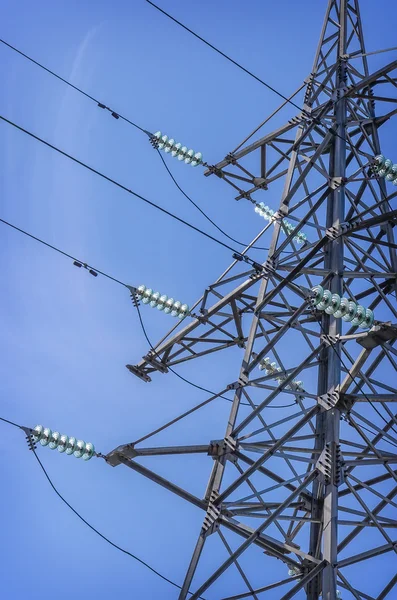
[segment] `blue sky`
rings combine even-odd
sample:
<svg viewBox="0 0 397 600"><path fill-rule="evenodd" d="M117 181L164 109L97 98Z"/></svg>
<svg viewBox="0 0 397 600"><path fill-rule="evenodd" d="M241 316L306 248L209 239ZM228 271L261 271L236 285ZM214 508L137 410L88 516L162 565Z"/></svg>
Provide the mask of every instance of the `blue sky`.
<svg viewBox="0 0 397 600"><path fill-rule="evenodd" d="M30 427L39 423L92 442L103 454L122 443L130 442L203 399L205 395L170 375L156 377L147 385L126 371L124 364L138 362L148 349L127 291L103 278L95 278L40 245L2 226L0 239L2 360L0 366L3 397L1 415ZM161 15L142 0L94 3L4 0L0 8L1 37L151 132L158 129L202 153L209 164L219 161L279 104L279 98ZM0 160L1 216L132 285L145 284L191 305L230 262L231 254L1 122L0 127ZM44 591L94 595L99 600L112 596L176 598L176 590L96 537L56 498L27 448L22 433L3 425L1 439L3 493L0 502L3 534L2 585L4 597L40 599ZM0 113L207 231L219 236L176 189L146 137L4 47L0 46ZM180 584L204 515L123 466L113 470L98 459L87 463L39 448L39 455L58 489L83 516L118 544L136 554ZM325 0L273 3L258 0L187 3L180 0L159 0L160 5L287 95L297 88L310 71L326 4ZM236 203L231 188L216 178L203 178L202 172L166 158L178 182L215 221L240 240L249 242L262 225L248 203ZM157 443L204 443L222 436L229 405L221 401L157 439ZM152 461L150 466L201 496L211 467L207 458L163 458ZM233 352L230 359L208 360L180 369L182 374L217 391L235 378L240 354ZM361 2L367 50L395 45L395 25L390 18L373 19L373 3ZM142 312L152 341L161 337L173 324L172 318L144 307ZM290 106L274 122L274 128L297 112ZM375 67L391 59L390 54L372 59L370 65ZM391 135L382 139L386 151L393 148Z"/></svg>

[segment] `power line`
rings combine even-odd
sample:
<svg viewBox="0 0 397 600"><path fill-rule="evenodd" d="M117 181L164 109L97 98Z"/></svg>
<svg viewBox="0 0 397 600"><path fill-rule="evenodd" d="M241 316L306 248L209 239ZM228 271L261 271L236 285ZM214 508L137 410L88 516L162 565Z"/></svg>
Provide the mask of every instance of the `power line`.
<svg viewBox="0 0 397 600"><path fill-rule="evenodd" d="M76 86L41 63L37 61L11 44L0 38L0 42L45 71L97 104L101 108L106 109L112 113L115 118L120 118L132 125L148 135L148 131L128 119L118 112L113 110L93 96ZM291 104L300 111L303 110L298 105L289 99L270 85L210 43L159 7L149 0L145 0L159 11L186 30L215 51L263 85L283 99Z"/></svg>
<svg viewBox="0 0 397 600"><path fill-rule="evenodd" d="M128 288L129 286L123 282L110 275L105 272L100 270L69 254L55 246L52 245L42 239L37 237L26 231L1 218L0 217L0 222L12 228L45 246L66 257L80 264L85 266L86 268L91 269L103 276L123 286Z"/></svg>
<svg viewBox="0 0 397 600"><path fill-rule="evenodd" d="M105 108L114 115L136 128L150 137L153 135L136 123L125 117L121 114L108 107L100 101L86 92L82 89L76 86L50 69L9 43L0 38L0 42L48 73L64 83L92 101L102 108ZM232 241L242 246L246 247L250 245L238 241L229 235L210 218L184 191L175 179L160 152L160 154L163 164L174 183L181 192L195 207L219 232ZM269 247L262 247L252 246L253 249L264 250L269 250ZM285 253L294 253L291 251L282 251Z"/></svg>
<svg viewBox="0 0 397 600"><path fill-rule="evenodd" d="M143 201L192 229L231 251L239 255L240 253L235 250L231 247L170 212L133 191L99 171L90 166L25 129L13 122L0 115L0 119L54 150L106 180ZM2 219L0 221L38 241L60 253L74 260L78 260L70 255L9 223ZM365 396L370 404L382 419L388 424L387 420L383 416L368 398L369 397ZM128 287L124 283L112 277L101 271L97 271L108 278L112 279L123 286ZM349 371L340 356L336 349L332 346L342 363L347 372ZM210 391L186 380L190 384L212 394ZM245 259L252 264L254 261L246 256ZM179 374L175 373L179 378L184 379ZM355 379L350 375L356 385ZM326 331L322 328L324 333Z"/></svg>
<svg viewBox="0 0 397 600"><path fill-rule="evenodd" d="M260 83L287 102L296 108L308 118L313 120L317 124L327 128L327 130L344 141L348 141L333 129L328 127L326 123L323 123L321 119L317 117L314 117L308 112L269 84L242 65L233 59L228 55L209 42L164 10L155 4L150 0L144 0L150 5L187 31L223 57Z"/></svg>
<svg viewBox="0 0 397 600"><path fill-rule="evenodd" d="M378 435L377 433L366 427L361 424L360 423L359 428L364 430L366 431L375 437ZM397 444L392 442L392 441L387 439L385 437L383 441L388 443L393 446L397 448ZM349 423L351 426L353 425L349 422Z"/></svg>
<svg viewBox="0 0 397 600"><path fill-rule="evenodd" d="M0 115L0 119L4 121L63 155L117 186L178 221L235 253L240 254L238 251L170 212L129 189L123 185L65 152L13 122ZM299 110L303 110L298 105L244 67L165 11L149 0L145 0L151 5L232 63ZM91 100L96 102L100 107L108 110L117 118L121 118L141 131L150 136L149 132L125 117L111 109L92 96L33 59L4 40L0 39L0 42L27 59ZM246 244L239 242L227 234L190 198L178 184L160 153L159 153L165 168L175 184L181 192L200 212L204 217L224 235L239 245L248 246ZM5 221L1 218L0 221L14 228L72 259L77 259ZM171 369L174 374L191 385L209 393L214 394L208 390L189 381ZM151 348L155 351L146 334L138 307L137 306L140 320L145 336ZM367 400L382 419L387 423L387 421L364 393ZM99 270L98 272L124 286L127 285ZM349 372L341 357L334 346L333 347L345 369ZM388 203L388 201L380 185L381 194ZM254 262L248 257L244 257L247 262ZM333 131L336 136L346 141L340 135ZM268 248L256 248L263 250L268 250ZM356 385L355 379L349 374ZM229 398L222 397L230 402Z"/></svg>
<svg viewBox="0 0 397 600"><path fill-rule="evenodd" d="M56 78L94 102L101 108L109 111L114 118L121 119L147 135L151 138L152 134L148 131L121 114L115 111L91 95L45 66L17 48L4 40L0 38L0 42ZM319 125L326 127L332 134L346 142L347 140L325 124L318 118L314 118L302 108L278 91L222 52L203 38L194 32L149 0L145 0L151 5L199 39L229 60L234 64L253 77L272 91L303 113L309 118ZM213 223L224 235L228 236Z"/></svg>
<svg viewBox="0 0 397 600"><path fill-rule="evenodd" d="M286 101L292 105L300 111L303 109L280 92L260 78L252 72L236 61L199 35L171 15L155 4L150 0L146 0L146 2L187 31L223 57L270 90Z"/></svg>
<svg viewBox="0 0 397 600"><path fill-rule="evenodd" d="M24 430L24 428L22 426L15 423L9 420L2 417L0 417L0 420L9 424L17 428Z"/></svg>
<svg viewBox="0 0 397 600"><path fill-rule="evenodd" d="M98 269L69 254L57 247L46 242L42 239L37 237L5 220L0 217L0 222L12 228L58 253L91 269L109 279L129 289L132 287L128 285L105 272ZM174 373L176 376L190 385L196 388L211 394L212 395L216 395L216 393L190 381L179 374L170 367L168 367L170 371ZM157 354L147 334L143 321L140 310L138 305L136 305L139 319L142 330L147 341L152 350ZM296 403L282 406L273 406L270 408L283 408L292 405ZM233 400L223 396L218 396L221 398L230 402ZM242 404L251 405L248 403L240 403Z"/></svg>
<svg viewBox="0 0 397 600"><path fill-rule="evenodd" d="M174 423L184 416L188 416L192 412L205 405L212 399L210 398L192 409L180 417L177 418L162 426L153 432L144 436L136 441L134 445L139 443L161 431ZM200 386L183 377L169 366L167 368L176 376L188 384L194 387L207 392L214 396L233 402L234 401ZM147 334L138 304L136 301L135 306L136 306L140 323L144 336L150 347L158 359L159 357ZM334 351L335 351L345 370L356 385L358 386L357 382L354 377L350 374L349 370L335 347L331 342L320 321L319 324ZM386 424L389 425L387 421L373 404L364 391L363 393L364 397L368 400L369 404L373 407ZM267 408L285 408L296 405L296 402L290 403L291 404L275 406L268 405ZM386 438L384 441L397 448L397 444L396 444ZM377 434L361 425L359 426L365 429L375 437ZM241 405L253 406L250 403L240 402Z"/></svg>
<svg viewBox="0 0 397 600"><path fill-rule="evenodd" d="M61 494L54 485L45 468L34 450L33 452L50 485L55 493L68 508L87 526L95 533L114 548L136 560L160 578L178 589L182 589L183 587L162 574L137 556L113 542L92 525L83 517L73 507Z"/></svg>
<svg viewBox="0 0 397 600"><path fill-rule="evenodd" d="M110 108L100 101L80 88L76 86L56 73L39 62L35 60L20 50L4 40L0 38L0 42L17 53L25 58L29 61L53 76L78 92L97 104L100 108L108 110L116 119L120 118L144 133L150 135L148 131L141 127L139 125Z"/></svg>
<svg viewBox="0 0 397 600"><path fill-rule="evenodd" d="M108 110L116 119L120 118L124 121L146 134L149 138L153 137L151 133L126 117L110 108L102 102L56 73L6 41L0 38L0 42L40 68L64 83L73 89L97 104L100 108ZM164 166L175 184L178 188L185 196L215 228L229 239L242 246L246 247L249 245L236 240L230 236L213 221L183 190L176 181L161 155L160 155ZM233 62L239 67L240 65L225 55L170 15L148 0L146 0L161 12L170 18L221 54ZM252 74L255 78L295 107L302 110L299 106L270 86ZM332 133L344 141L348 141L333 130ZM253 249L265 250L269 250L269 248L252 246ZM316 123L325 126L320 119L314 119ZM295 253L292 251L281 251L284 253ZM240 67L248 73L251 73L243 67Z"/></svg>
<svg viewBox="0 0 397 600"><path fill-rule="evenodd" d="M257 264L247 256L242 257L239 251L188 222L169 211L128 188L119 182L106 175L102 172L92 167L36 135L10 120L0 115L0 119L57 152L102 178L123 190L170 217L225 248L237 255L241 256L241 259L251 264Z"/></svg>
<svg viewBox="0 0 397 600"><path fill-rule="evenodd" d="M119 280L100 270L85 263L81 260L65 252L57 247L52 245L22 229L1 218L0 217L0 222L29 237L60 254L72 260L76 261L85 265L89 268L93 269L98 273L119 284L129 289L131 287ZM157 356L156 351L150 341L144 325L138 303L134 303L136 306L141 327L145 337L148 343ZM197 388L212 394L216 393L187 380L171 368L169 369L178 377L187 383ZM231 401L230 399L223 396L219 396L226 400Z"/></svg>
<svg viewBox="0 0 397 600"><path fill-rule="evenodd" d="M126 550L113 542L92 525L84 518L80 514L61 494L55 486L33 447L31 448L33 453L52 489L61 500L80 520L100 537L113 547L137 561L154 573L156 575L168 583L179 589L183 589L181 586L165 576L137 556ZM18 428L23 429L23 427L0 416L0 420L10 424ZM204 598L200 596L201 600L205 600ZM188 592L191 594L194 592Z"/></svg>
<svg viewBox="0 0 397 600"><path fill-rule="evenodd" d="M208 221L221 233L226 237L232 241L242 246L247 247L251 245L244 243L237 240L228 234L215 223L192 199L183 189L176 180L170 169L167 165L165 160L158 148L157 151L166 170L175 185L179 190L187 199ZM249 248L265 251L269 251L269 247L259 247L254 245ZM282 251L282 253L290 254L294 254L294 251Z"/></svg>

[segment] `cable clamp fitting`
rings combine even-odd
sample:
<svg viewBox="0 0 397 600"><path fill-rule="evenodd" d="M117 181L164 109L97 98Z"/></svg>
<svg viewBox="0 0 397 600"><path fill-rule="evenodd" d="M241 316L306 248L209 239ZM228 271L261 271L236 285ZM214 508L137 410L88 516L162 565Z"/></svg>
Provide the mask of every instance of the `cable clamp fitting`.
<svg viewBox="0 0 397 600"><path fill-rule="evenodd" d="M97 277L98 273L93 269L88 266L87 263L82 263L76 260L74 260L73 265L79 268L84 267L87 271L88 269L89 273L95 277Z"/></svg>

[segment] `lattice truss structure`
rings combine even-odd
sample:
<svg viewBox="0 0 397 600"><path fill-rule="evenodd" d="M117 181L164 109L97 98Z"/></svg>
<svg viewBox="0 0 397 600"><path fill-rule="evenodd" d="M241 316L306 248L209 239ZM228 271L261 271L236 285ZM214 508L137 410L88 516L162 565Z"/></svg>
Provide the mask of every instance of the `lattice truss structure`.
<svg viewBox="0 0 397 600"><path fill-rule="evenodd" d="M397 559L384 569L384 554L396 555L397 461L397 374L396 245L393 232L397 213L392 207L397 188L373 171L374 157L381 153L379 133L396 113L397 60L370 74L368 70L358 0L329 0L312 72L305 82L304 107L296 117L252 143L252 134L235 151L205 173L220 176L237 191L237 199L256 203L259 196L277 212L242 255L252 255L265 232L272 229L270 251L254 268L239 256L205 292L190 315L130 370L147 382L186 361L197 361L211 353L214 359L226 359L231 347L241 348L242 362L234 382L218 394L234 391L223 440L203 440L202 446L142 447L127 443L107 455L110 465L124 464L203 510L203 524L190 560L182 556L188 570L178 599L220 598L221 583L234 568L240 575L241 588L227 599L298 598L333 600L338 597L371 600L397 597ZM139 459L148 455L208 453L212 469L202 499L153 472ZM374 311L375 319L370 329L362 329L313 306L311 289L317 285ZM212 536L220 536L225 553L212 562L205 559ZM285 562L285 576L269 583L274 561ZM284 185L279 204L272 195L272 183L283 177ZM362 569L374 583L370 591L362 589ZM305 231L308 240L299 246L294 238L299 231ZM258 574L254 553L259 553L263 566ZM296 227L293 232L285 227L285 217ZM275 408L292 401L291 408Z"/></svg>

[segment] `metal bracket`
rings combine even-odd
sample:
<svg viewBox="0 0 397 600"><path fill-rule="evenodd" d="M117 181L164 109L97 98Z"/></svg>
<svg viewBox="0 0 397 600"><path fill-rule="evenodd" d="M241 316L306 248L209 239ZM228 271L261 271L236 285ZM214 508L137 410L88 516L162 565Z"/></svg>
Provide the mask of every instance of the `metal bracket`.
<svg viewBox="0 0 397 600"><path fill-rule="evenodd" d="M235 452L237 448L237 441L233 438L230 436L226 436L224 439L224 443L225 447L231 451L231 452Z"/></svg>
<svg viewBox="0 0 397 600"><path fill-rule="evenodd" d="M237 463L237 458L234 454L238 446L237 442L233 437L228 436L221 440L211 440L209 446L207 454L214 459L220 458L224 456L228 460L234 463Z"/></svg>
<svg viewBox="0 0 397 600"><path fill-rule="evenodd" d="M273 215L272 219L275 221L280 221L286 216L282 214L280 210L277 210Z"/></svg>
<svg viewBox="0 0 397 600"><path fill-rule="evenodd" d="M277 213L281 215L281 218L283 218L287 216L288 214L288 209L287 205L283 204L281 204L277 212Z"/></svg>
<svg viewBox="0 0 397 600"><path fill-rule="evenodd" d="M276 268L276 262L274 258L272 257L268 257L265 263L262 268L264 274L268 275L269 274L274 272Z"/></svg>
<svg viewBox="0 0 397 600"><path fill-rule="evenodd" d="M389 341L397 338L397 324L391 324L391 322L386 322L372 327L370 331L368 331L366 336L357 340L357 343L367 349L374 348L385 343Z"/></svg>
<svg viewBox="0 0 397 600"><path fill-rule="evenodd" d="M338 408L345 413L349 413L352 408L354 405L354 399L350 398L348 394L342 393L339 398L339 404ZM343 415L343 420L347 420L348 423L348 419L346 419L346 415Z"/></svg>
<svg viewBox="0 0 397 600"><path fill-rule="evenodd" d="M26 438L28 446L30 451L35 451L37 448L37 444L34 440L32 433L32 430L22 427L26 434Z"/></svg>
<svg viewBox="0 0 397 600"><path fill-rule="evenodd" d="M348 223L350 222L342 222L338 227L332 226L326 230L325 235L330 239L336 239L341 236L350 231L354 230L359 224L358 222Z"/></svg>
<svg viewBox="0 0 397 600"><path fill-rule="evenodd" d="M162 373L168 373L168 369L166 365L165 365L161 362L156 360L152 352L150 352L144 357L143 357L145 361L149 364L155 369Z"/></svg>
<svg viewBox="0 0 397 600"><path fill-rule="evenodd" d="M339 188L342 184L343 182L343 178L341 177L332 177L330 180L329 185L331 189L335 190Z"/></svg>
<svg viewBox="0 0 397 600"><path fill-rule="evenodd" d="M211 440L208 449L207 455L210 456L215 459L216 458L220 456L223 442L222 440Z"/></svg>
<svg viewBox="0 0 397 600"><path fill-rule="evenodd" d="M335 101L337 101L341 98L345 96L348 90L349 89L345 86L343 87L341 87L333 91L332 95L332 99Z"/></svg>
<svg viewBox="0 0 397 600"><path fill-rule="evenodd" d="M133 365L127 364L126 367L130 372L146 382L151 382L151 378L137 367Z"/></svg>
<svg viewBox="0 0 397 600"><path fill-rule="evenodd" d="M331 226L330 228L326 229L325 234L329 239L334 240L338 238L340 234L340 231L338 227Z"/></svg>
<svg viewBox="0 0 397 600"><path fill-rule="evenodd" d="M243 387L247 385L249 380L248 377L248 373L243 373L239 376L238 385L239 383L239 387Z"/></svg>
<svg viewBox="0 0 397 600"><path fill-rule="evenodd" d="M238 382L234 382L227 385L227 390L235 390L240 388L241 386L242 385Z"/></svg>
<svg viewBox="0 0 397 600"><path fill-rule="evenodd" d="M224 175L221 169L220 169L214 165L207 165L207 167L208 171L204 174L207 176L211 174L214 174L221 179L224 178Z"/></svg>
<svg viewBox="0 0 397 600"><path fill-rule="evenodd" d="M235 157L232 153L228 153L225 158L225 159L228 163L229 164L235 165L237 162L236 158Z"/></svg>
<svg viewBox="0 0 397 600"><path fill-rule="evenodd" d="M128 444L126 445L122 445L118 447L105 456L106 462L111 466L115 467L121 464L120 455L124 458L132 459L139 455L139 452L135 449L133 444Z"/></svg>
<svg viewBox="0 0 397 600"><path fill-rule="evenodd" d="M335 390L336 391L329 392L318 397L317 400L318 404L319 404L327 411L332 409L336 406L339 401L340 395L339 396L339 391Z"/></svg>
<svg viewBox="0 0 397 600"><path fill-rule="evenodd" d="M219 527L219 523L218 521L220 516L221 510L220 508L214 505L214 503L219 495L214 489L211 493L208 505L206 516L205 516L201 531L203 535L208 536L215 532Z"/></svg>
<svg viewBox="0 0 397 600"><path fill-rule="evenodd" d="M306 511L311 511L313 507L313 499L308 497L306 493L305 494L301 494L299 498L299 502L301 503L301 507L297 507L297 510Z"/></svg>
<svg viewBox="0 0 397 600"><path fill-rule="evenodd" d="M262 177L254 177L253 182L254 186L260 188L265 189L266 191L267 187L266 180Z"/></svg>
<svg viewBox="0 0 397 600"><path fill-rule="evenodd" d="M294 116L293 118L289 119L288 123L291 125L299 125L302 123L304 123L311 124L312 120L311 118L305 115L301 114L302 115Z"/></svg>
<svg viewBox="0 0 397 600"><path fill-rule="evenodd" d="M328 347L333 346L339 342L340 338L340 334L332 335L328 335L322 334L320 337L321 341Z"/></svg>
<svg viewBox="0 0 397 600"><path fill-rule="evenodd" d="M340 445L335 442L328 442L320 455L319 459L316 463L316 467L325 484L331 484L338 487L343 483L342 456L340 449Z"/></svg>

